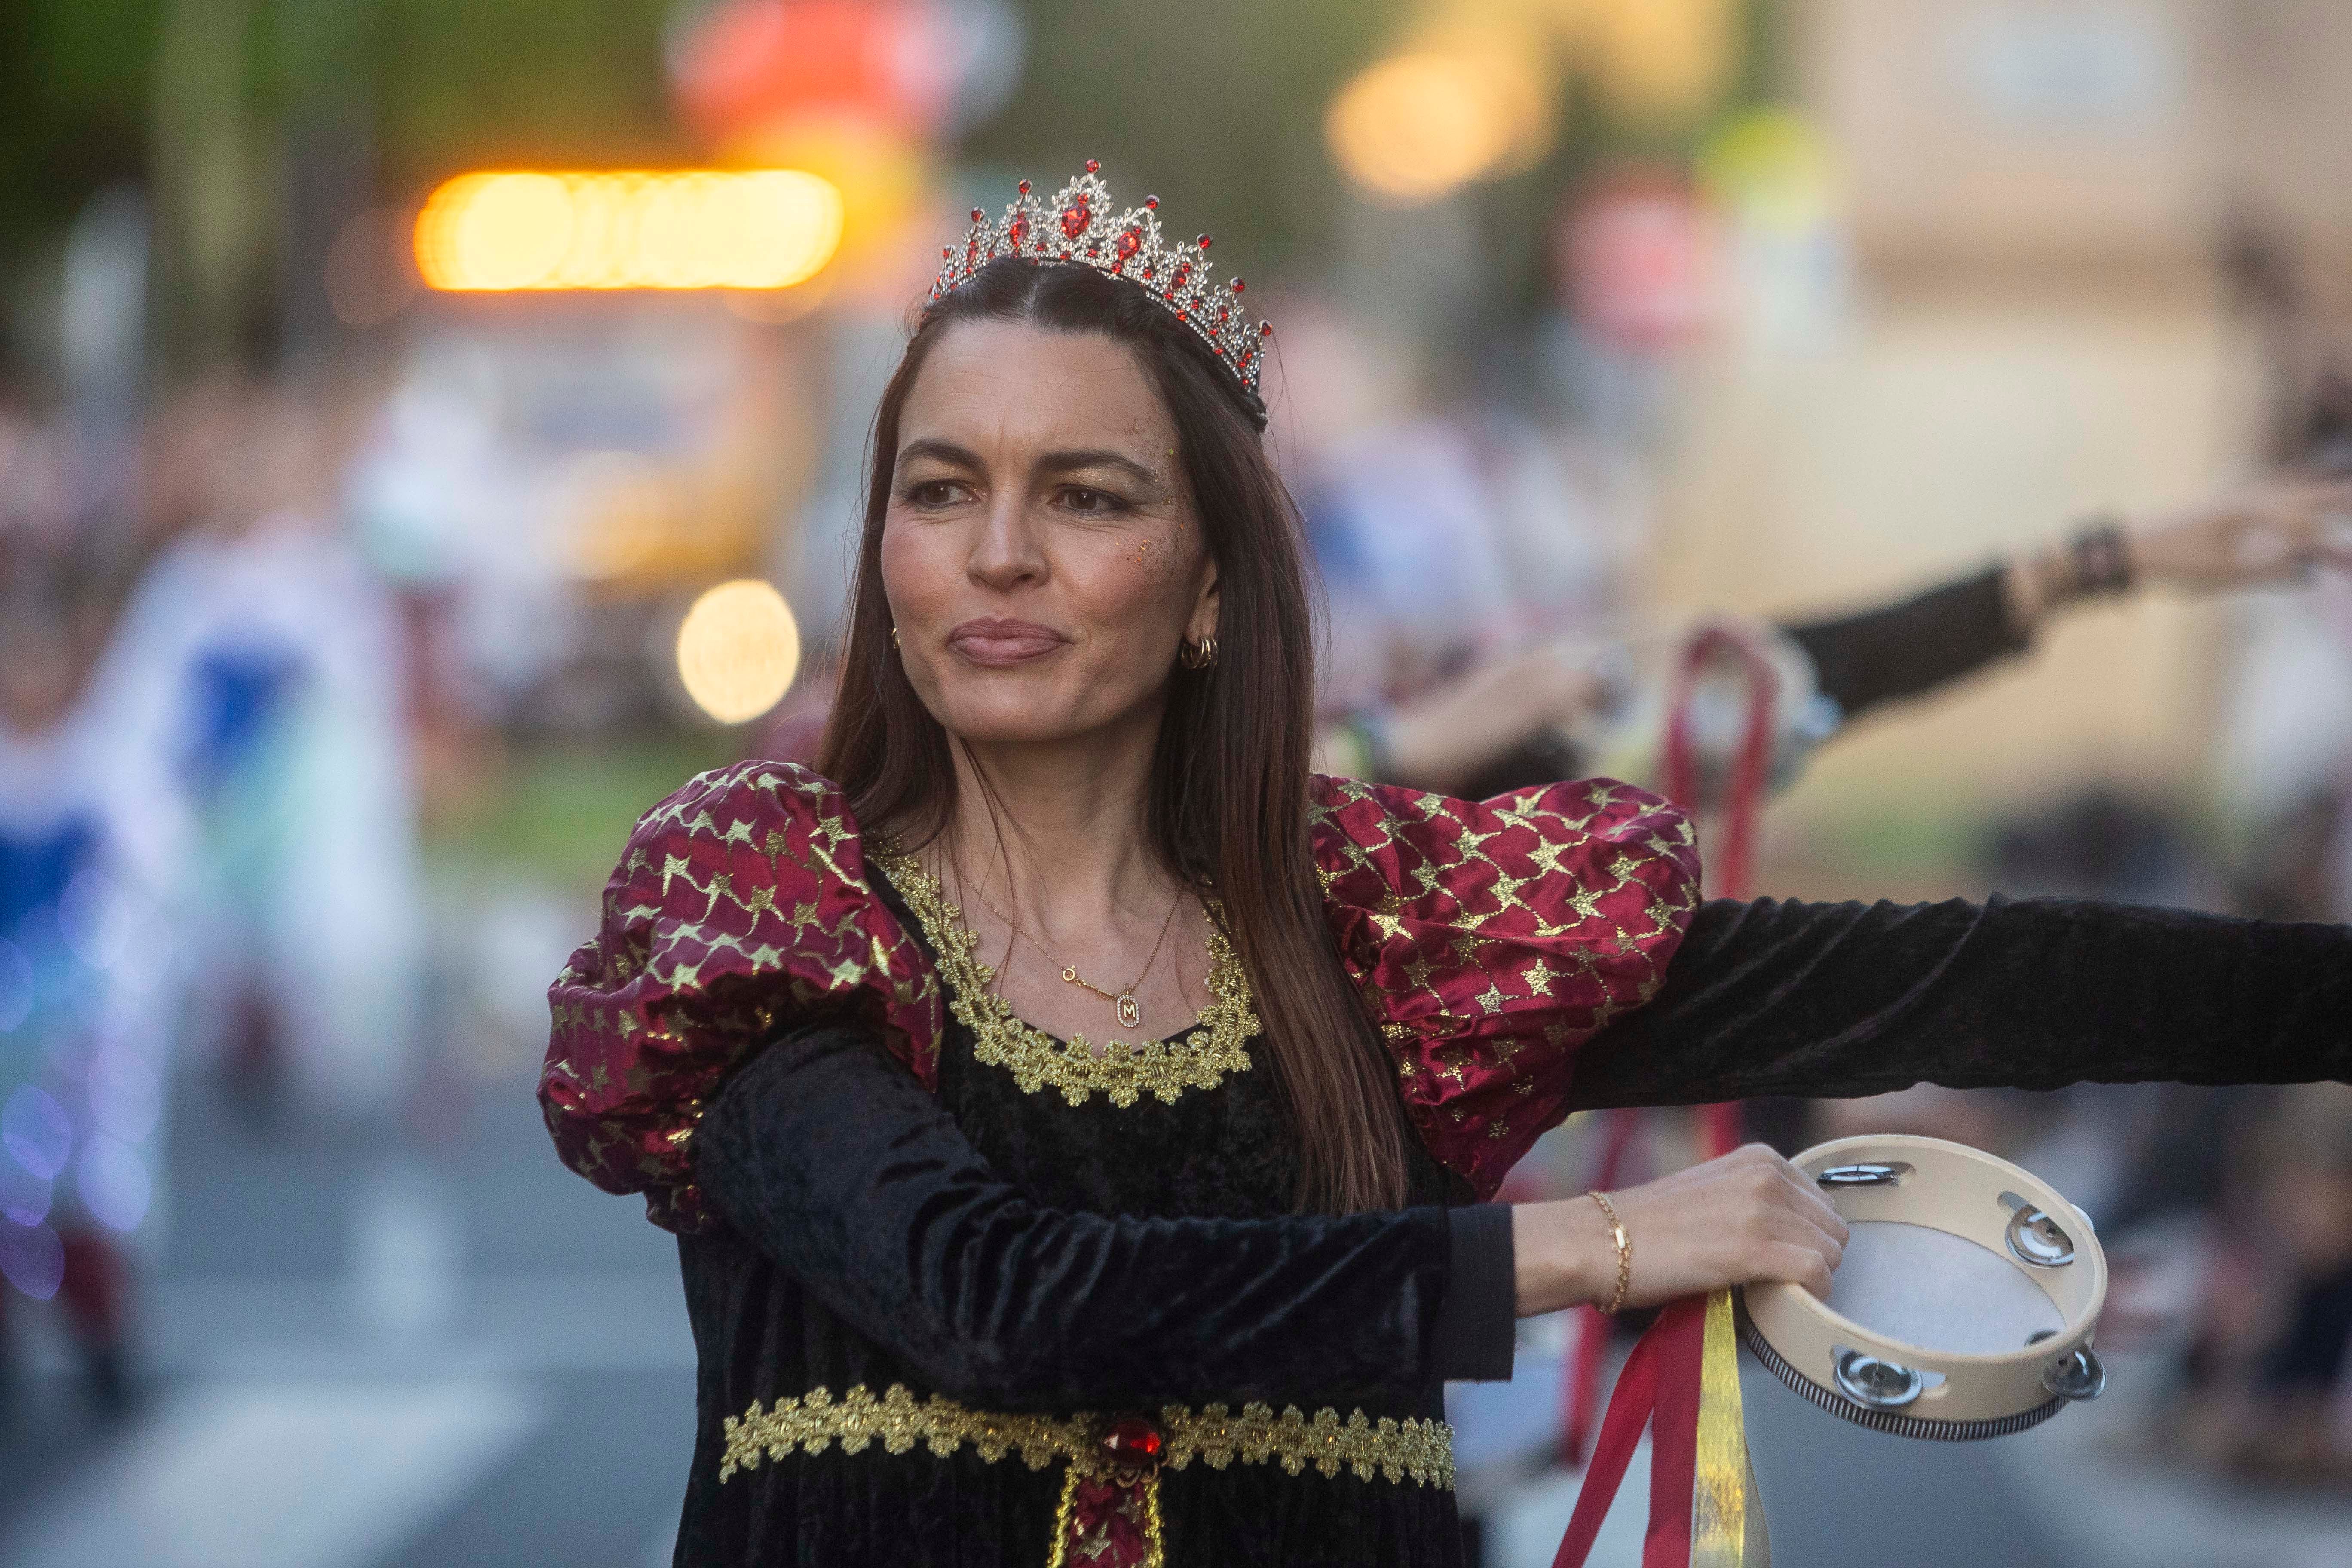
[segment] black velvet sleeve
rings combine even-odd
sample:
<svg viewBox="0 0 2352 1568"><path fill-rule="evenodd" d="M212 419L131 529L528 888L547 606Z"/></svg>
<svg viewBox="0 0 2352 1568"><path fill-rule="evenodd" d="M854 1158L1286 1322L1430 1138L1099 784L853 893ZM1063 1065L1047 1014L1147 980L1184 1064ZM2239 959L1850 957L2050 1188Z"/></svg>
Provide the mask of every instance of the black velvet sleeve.
<svg viewBox="0 0 2352 1568"><path fill-rule="evenodd" d="M1716 900L1704 904L1652 1003L1605 1028L1578 1053L1570 1098L1577 1108L1705 1102L1765 1096L1857 1097L1926 1081L1956 1088L2056 1089L2079 1081L2172 1080L2200 1084L2276 1083L2352 1079L2352 927L2255 921L2170 910L2063 900L2008 900L1996 896L1982 907L1963 901L1912 906Z"/></svg>
<svg viewBox="0 0 2352 1568"><path fill-rule="evenodd" d="M1884 702L1917 695L2027 647L2031 638L2012 625L2003 592L2002 569L1996 568L1928 590L1896 604L1853 615L1789 625L1783 629L1806 650L1814 664L1821 690L1837 701L1848 721Z"/></svg>
<svg viewBox="0 0 2352 1568"><path fill-rule="evenodd" d="M1488 1203L1447 1210L1451 1227L1451 1276L1435 1330L1443 1376L1470 1381L1508 1381L1513 1374L1516 1343L1515 1254L1509 1205Z"/></svg>
<svg viewBox="0 0 2352 1568"><path fill-rule="evenodd" d="M938 1102L854 1027L819 1026L782 1036L737 1077L705 1114L695 1139L697 1175L723 1218L841 1316L949 1395L996 1409L1068 1409L1265 1398L1422 1386L1446 1373L1435 1331L1454 1246L1446 1209L1244 1220L1115 1216L1042 1208L994 1175Z"/></svg>

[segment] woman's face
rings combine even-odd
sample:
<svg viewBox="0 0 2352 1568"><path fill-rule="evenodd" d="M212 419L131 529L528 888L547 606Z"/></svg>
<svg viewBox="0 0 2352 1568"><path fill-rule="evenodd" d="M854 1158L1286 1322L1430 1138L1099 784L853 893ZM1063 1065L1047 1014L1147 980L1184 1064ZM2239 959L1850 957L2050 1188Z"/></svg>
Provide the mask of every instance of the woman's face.
<svg viewBox="0 0 2352 1568"><path fill-rule="evenodd" d="M880 553L883 579L908 675L929 710L950 732L974 743L1060 742L1156 720L1182 642L1214 633L1217 584L1180 464L1174 423L1134 354L1105 335L1049 331L1019 322L970 321L951 326L933 346L903 404Z"/></svg>

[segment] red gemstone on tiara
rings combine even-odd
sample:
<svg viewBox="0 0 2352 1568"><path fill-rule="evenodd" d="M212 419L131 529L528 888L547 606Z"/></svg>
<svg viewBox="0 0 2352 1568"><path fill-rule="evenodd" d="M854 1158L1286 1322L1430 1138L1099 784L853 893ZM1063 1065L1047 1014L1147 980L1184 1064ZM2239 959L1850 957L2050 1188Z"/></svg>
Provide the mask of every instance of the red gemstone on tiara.
<svg viewBox="0 0 2352 1568"><path fill-rule="evenodd" d="M1131 227L1118 234L1114 245L1115 257L1121 266L1139 251L1141 245L1140 230Z"/></svg>
<svg viewBox="0 0 2352 1568"><path fill-rule="evenodd" d="M941 252L942 259L952 259L952 251L950 247L943 247Z"/></svg>
<svg viewBox="0 0 2352 1568"><path fill-rule="evenodd" d="M1231 281L1230 287L1234 294L1238 295L1245 291L1245 283L1241 278L1235 277Z"/></svg>
<svg viewBox="0 0 2352 1568"><path fill-rule="evenodd" d="M1097 160L1090 158L1086 161L1085 167L1087 174L1091 174L1099 173L1100 164Z"/></svg>
<svg viewBox="0 0 2352 1568"><path fill-rule="evenodd" d="M971 210L971 221L976 224L983 221L985 214L982 208L976 206Z"/></svg>
<svg viewBox="0 0 2352 1568"><path fill-rule="evenodd" d="M1155 211L1160 204L1160 198L1155 195L1148 195L1143 204L1146 209Z"/></svg>
<svg viewBox="0 0 2352 1568"><path fill-rule="evenodd" d="M1203 233L1198 237L1197 243L1200 249L1206 251L1212 247L1213 239L1210 235Z"/></svg>
<svg viewBox="0 0 2352 1568"><path fill-rule="evenodd" d="M1085 232L1091 220L1090 206L1082 198L1072 205L1063 210L1060 216L1060 225L1066 236L1074 240Z"/></svg>
<svg viewBox="0 0 2352 1568"><path fill-rule="evenodd" d="M1009 226L1008 236L1014 251L1019 251L1024 248L1030 231L1030 222L1026 214L1016 214Z"/></svg>
<svg viewBox="0 0 2352 1568"><path fill-rule="evenodd" d="M1026 195L1032 192L1032 183L1028 180L1024 179L1018 182L1017 190L1020 195Z"/></svg>
<svg viewBox="0 0 2352 1568"><path fill-rule="evenodd" d="M1261 338L1270 338L1274 333L1274 325L1270 321L1262 323L1259 330Z"/></svg>

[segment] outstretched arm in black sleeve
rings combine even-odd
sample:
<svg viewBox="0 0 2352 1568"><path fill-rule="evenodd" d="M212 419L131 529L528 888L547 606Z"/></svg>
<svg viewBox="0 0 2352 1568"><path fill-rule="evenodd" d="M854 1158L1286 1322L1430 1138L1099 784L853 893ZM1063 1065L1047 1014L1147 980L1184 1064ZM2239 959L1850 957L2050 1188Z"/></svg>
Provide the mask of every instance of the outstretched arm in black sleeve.
<svg viewBox="0 0 2352 1568"><path fill-rule="evenodd" d="M2031 646L2031 629L2013 614L2006 584L2008 568L1995 567L1886 605L1850 615L1790 624L1784 628L1812 659L1820 691L1835 700L1847 721L1884 703L1926 693Z"/></svg>
<svg viewBox="0 0 2352 1568"><path fill-rule="evenodd" d="M1704 1102L1767 1096L1853 1097L1898 1089L1924 1080L1953 1088L2055 1089L2084 1080L2275 1083L2352 1079L2352 928L2249 921L2179 910L2063 900L2007 900L1997 896L1982 906L1961 901L1914 906L1715 900L1702 906L1654 1000L1589 1041L1575 1062L1570 1100L1578 1108Z"/></svg>

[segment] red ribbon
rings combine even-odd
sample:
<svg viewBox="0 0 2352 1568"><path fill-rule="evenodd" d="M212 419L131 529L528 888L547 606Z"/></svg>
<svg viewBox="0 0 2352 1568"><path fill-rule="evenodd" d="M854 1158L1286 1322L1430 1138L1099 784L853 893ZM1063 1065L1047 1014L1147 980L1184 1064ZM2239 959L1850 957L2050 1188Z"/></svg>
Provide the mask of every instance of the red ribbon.
<svg viewBox="0 0 2352 1568"><path fill-rule="evenodd" d="M1553 1568L1583 1568L1645 1425L1652 1429L1651 1496L1643 1568L1687 1568L1690 1553L1698 1415L1707 1301L1703 1295L1672 1303L1635 1346L1612 1394L1568 1531L1556 1556Z"/></svg>
<svg viewBox="0 0 2352 1568"><path fill-rule="evenodd" d="M1634 1348L1613 1392L1568 1532L1553 1568L1582 1568L1645 1425L1653 1433L1651 1503L1643 1568L1688 1568L1706 1303L1704 1295L1670 1304ZM1727 792L1724 853L1717 862L1717 895L1741 899L1748 894L1758 820L1769 784L1780 678L1766 654L1749 639L1727 626L1702 627L1686 646L1674 681L1664 749L1667 795L1692 811L1702 805L1690 709L1699 676L1710 662L1724 658L1739 666L1749 688L1747 723ZM1607 1324L1600 1313L1586 1306L1570 1374L1562 1450L1571 1463L1580 1456L1596 1393ZM1736 1102L1697 1108L1703 1159L1727 1153L1742 1142L1742 1117ZM1600 1186L1612 1185L1638 1113L1620 1111L1602 1158Z"/></svg>

